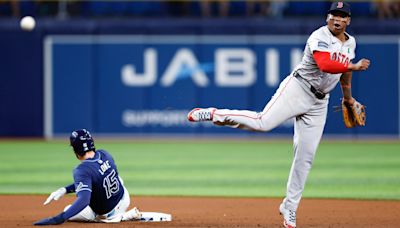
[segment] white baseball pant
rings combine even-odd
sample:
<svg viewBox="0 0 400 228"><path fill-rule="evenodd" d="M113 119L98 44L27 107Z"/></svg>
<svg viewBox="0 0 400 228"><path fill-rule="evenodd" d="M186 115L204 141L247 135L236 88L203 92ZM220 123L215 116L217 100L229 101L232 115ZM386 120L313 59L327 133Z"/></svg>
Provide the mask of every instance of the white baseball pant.
<svg viewBox="0 0 400 228"><path fill-rule="evenodd" d="M130 198L128 190L124 187L124 195L120 201L111 212L108 213L103 215L98 215L94 212L90 206L88 206L85 208L80 212L74 216L68 219L69 221L86 222L95 222L112 223L116 223L121 222L122 219L123 221L123 216L125 213L130 204ZM65 211L72 205L69 205L65 207L64 211Z"/></svg>
<svg viewBox="0 0 400 228"><path fill-rule="evenodd" d="M262 112L258 112L242 110L217 109L214 113L212 120L214 124L253 131L270 131L288 119L295 118L294 135L294 157L288 179L286 197L283 202L286 209L297 210L308 175L311 168L318 145L322 136L327 114L327 110L329 95L322 99L317 99L306 84L289 74L282 82L270 101L266 105Z"/></svg>

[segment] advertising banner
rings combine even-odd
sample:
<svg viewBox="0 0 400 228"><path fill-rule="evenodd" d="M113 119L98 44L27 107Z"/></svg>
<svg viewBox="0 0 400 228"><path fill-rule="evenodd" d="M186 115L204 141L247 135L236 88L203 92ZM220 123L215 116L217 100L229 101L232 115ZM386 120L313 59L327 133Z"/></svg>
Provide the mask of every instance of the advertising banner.
<svg viewBox="0 0 400 228"><path fill-rule="evenodd" d="M45 90L44 116L46 137L71 132L71 126L88 128L99 133L112 134L210 134L249 134L242 131L212 126L211 124L194 124L186 120L187 113L194 107L212 107L261 111L274 93L280 83L301 60L307 36L235 36L149 35L59 35L46 37L44 44ZM339 85L331 94L327 124L325 130L326 134L386 134L391 135L399 133L399 38L390 36L377 39L371 36L363 36L358 39L356 54L356 60L363 57L371 59L371 68L367 71L353 74L353 96L367 106L367 127L349 130L343 126L341 114L333 112L333 107L340 104L341 93ZM293 129L292 119L271 131L276 134L292 134ZM385 99L385 107L381 107L381 99Z"/></svg>

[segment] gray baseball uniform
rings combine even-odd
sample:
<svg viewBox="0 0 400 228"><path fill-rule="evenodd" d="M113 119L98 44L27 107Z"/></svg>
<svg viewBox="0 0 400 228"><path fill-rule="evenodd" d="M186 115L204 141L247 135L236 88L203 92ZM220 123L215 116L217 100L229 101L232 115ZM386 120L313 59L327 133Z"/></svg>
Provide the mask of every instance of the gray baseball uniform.
<svg viewBox="0 0 400 228"><path fill-rule="evenodd" d="M312 33L307 42L302 60L292 73L284 79L270 101L266 105L262 112L257 112L242 110L216 109L212 120L214 124L255 131L269 131L276 127L288 119L295 118L294 133L294 159L291 168L287 184L287 192L284 201L285 208L293 210L297 210L304 188L306 180L312 165L317 148L323 133L324 126L326 121L329 93L336 85L340 79L341 74L333 74L321 72L313 57L313 51L329 52L332 59L344 63L351 61L355 56L355 50L356 44L354 38L346 33L349 38L346 42L342 43L339 39L332 35L327 26L323 26Z"/></svg>

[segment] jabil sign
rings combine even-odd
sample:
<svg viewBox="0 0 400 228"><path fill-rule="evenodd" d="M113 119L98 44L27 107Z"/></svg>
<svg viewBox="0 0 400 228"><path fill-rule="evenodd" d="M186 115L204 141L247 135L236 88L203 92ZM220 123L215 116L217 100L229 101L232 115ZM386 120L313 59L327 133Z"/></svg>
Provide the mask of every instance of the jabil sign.
<svg viewBox="0 0 400 228"><path fill-rule="evenodd" d="M267 86L274 87L278 85L280 80L280 56L279 49L275 48L269 48L264 50L265 58L258 61L255 52L251 48L241 47L239 48L216 48L214 51L214 59L210 60L210 63L199 62L195 52L191 49L187 48L182 48L178 49L170 60L163 72L159 72L158 61L160 61L157 48L148 48L144 50L142 72L138 72L137 67L133 64L127 64L122 66L121 71L121 80L124 85L130 87L147 87L154 86L157 82L163 87L172 87L176 81L183 78L190 78L197 87L205 87L210 86L211 80L207 75L214 72L214 82L217 87L248 87L253 85L256 81L257 77L263 77L264 81ZM302 50L298 48L292 48L290 54L290 65L292 69L300 62L302 55ZM257 64L261 64L265 69L265 75L258 75L257 68ZM159 76L159 82L157 81Z"/></svg>

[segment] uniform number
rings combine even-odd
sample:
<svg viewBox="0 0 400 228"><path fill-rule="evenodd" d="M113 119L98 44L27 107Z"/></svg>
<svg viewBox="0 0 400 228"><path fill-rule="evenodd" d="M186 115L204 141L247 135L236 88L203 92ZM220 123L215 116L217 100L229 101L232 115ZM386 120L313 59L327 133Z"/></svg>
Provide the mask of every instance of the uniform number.
<svg viewBox="0 0 400 228"><path fill-rule="evenodd" d="M110 174L107 175L103 180L103 186L105 190L107 198L108 199L114 194L118 192L119 192L119 182L117 176L116 178L116 173L114 169L113 169Z"/></svg>

